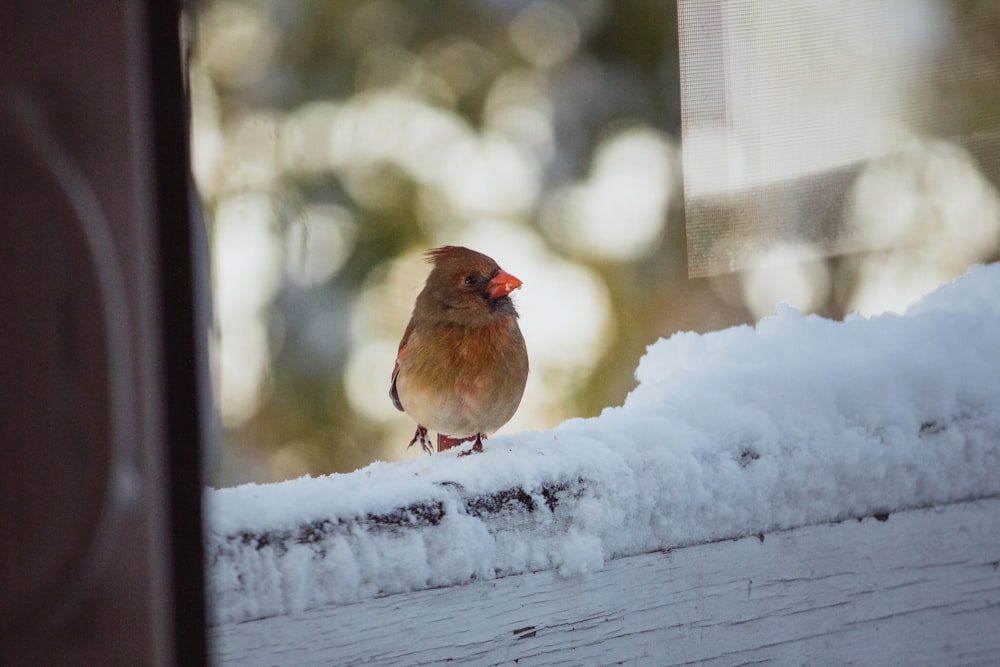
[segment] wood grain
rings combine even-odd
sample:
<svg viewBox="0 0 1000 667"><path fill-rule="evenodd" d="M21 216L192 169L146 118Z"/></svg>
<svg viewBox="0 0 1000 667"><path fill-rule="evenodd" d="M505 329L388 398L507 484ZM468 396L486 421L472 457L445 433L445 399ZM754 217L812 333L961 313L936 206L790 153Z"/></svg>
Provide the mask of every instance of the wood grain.
<svg viewBox="0 0 1000 667"><path fill-rule="evenodd" d="M420 591L211 628L211 651L217 665L429 665L453 661L462 664L575 665L792 664L1000 664L1000 497L974 501L762 535L613 560L597 571L570 577L547 571L448 588Z"/></svg>

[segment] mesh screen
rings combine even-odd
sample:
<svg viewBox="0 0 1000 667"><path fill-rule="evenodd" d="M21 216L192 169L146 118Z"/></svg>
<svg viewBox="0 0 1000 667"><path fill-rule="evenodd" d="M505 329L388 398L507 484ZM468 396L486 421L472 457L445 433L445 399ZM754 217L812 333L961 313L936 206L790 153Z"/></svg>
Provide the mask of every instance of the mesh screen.
<svg viewBox="0 0 1000 667"><path fill-rule="evenodd" d="M925 228L927 216L914 215L901 222L893 211L902 199L887 197L880 203L867 198L862 212L858 193L871 186L872 171L886 175L886 193L910 189L912 197L936 191L934 180L965 167L996 185L1000 171L1000 41L997 37L1000 15L996 3L954 3L947 0L869 0L835 3L795 0L727 1L723 0L679 0L679 16L684 172L689 275L696 277L755 268L779 245L787 257L813 258L849 252L864 252L932 237ZM937 224L977 226L975 215L958 222L939 218ZM898 229L884 230L886 218Z"/></svg>

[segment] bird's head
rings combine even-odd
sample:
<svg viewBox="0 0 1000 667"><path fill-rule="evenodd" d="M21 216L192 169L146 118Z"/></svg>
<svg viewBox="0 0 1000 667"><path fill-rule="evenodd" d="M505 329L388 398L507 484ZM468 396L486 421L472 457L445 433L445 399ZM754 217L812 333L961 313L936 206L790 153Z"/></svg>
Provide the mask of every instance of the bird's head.
<svg viewBox="0 0 1000 667"><path fill-rule="evenodd" d="M425 256L434 265L418 301L424 301L435 312L447 319L461 316L463 324L473 325L478 322L485 322L498 315L516 317L517 313L509 295L523 284L519 279L501 269L494 260L483 254L464 247L454 246L444 246L429 251Z"/></svg>

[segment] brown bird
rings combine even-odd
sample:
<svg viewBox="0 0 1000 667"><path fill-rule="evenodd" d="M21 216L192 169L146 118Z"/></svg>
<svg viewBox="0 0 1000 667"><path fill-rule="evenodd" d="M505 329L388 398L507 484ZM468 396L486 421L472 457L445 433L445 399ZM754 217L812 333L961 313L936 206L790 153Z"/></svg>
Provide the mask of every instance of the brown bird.
<svg viewBox="0 0 1000 667"><path fill-rule="evenodd" d="M427 435L428 429L438 431L438 452L474 439L473 451L482 451L482 440L508 422L520 404L528 373L528 361L525 343L517 322L518 316L509 294L523 284L519 279L501 269L490 257L464 247L444 246L425 253L433 267L415 303L412 315L401 340L391 380L390 396L396 408L406 413L419 424L408 447L418 442L429 455L433 451Z"/></svg>

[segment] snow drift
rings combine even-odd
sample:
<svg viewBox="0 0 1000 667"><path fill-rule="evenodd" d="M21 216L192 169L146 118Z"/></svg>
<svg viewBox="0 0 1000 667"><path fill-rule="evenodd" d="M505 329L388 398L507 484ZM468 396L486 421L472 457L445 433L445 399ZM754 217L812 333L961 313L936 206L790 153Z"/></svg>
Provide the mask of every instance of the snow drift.
<svg viewBox="0 0 1000 667"><path fill-rule="evenodd" d="M214 623L233 622L381 595L551 568L567 575L599 567L605 559L831 521L890 514L898 510L1000 495L1000 265L973 268L962 278L934 292L904 314L834 321L784 308L757 324L701 335L682 333L651 345L635 371L639 384L620 407L608 408L597 418L569 420L553 430L494 437L481 455L460 458L450 453L403 463L378 462L350 474L207 491L206 563Z"/></svg>

